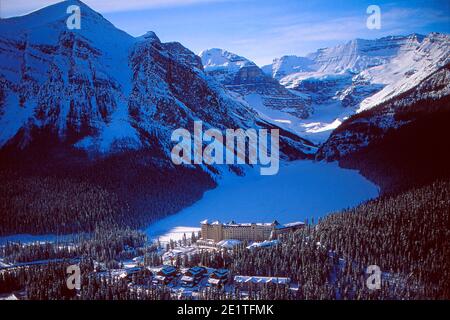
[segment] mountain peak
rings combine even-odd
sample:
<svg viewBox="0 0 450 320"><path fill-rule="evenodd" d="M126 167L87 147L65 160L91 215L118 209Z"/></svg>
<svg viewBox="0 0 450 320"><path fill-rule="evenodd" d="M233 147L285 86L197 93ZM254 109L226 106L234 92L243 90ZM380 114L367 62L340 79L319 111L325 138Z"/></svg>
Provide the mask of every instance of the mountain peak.
<svg viewBox="0 0 450 320"><path fill-rule="evenodd" d="M80 7L81 13L85 15L94 16L104 19L103 16L91 8L81 1L77 0L65 0L36 10L29 13L25 15L14 17L6 18L1 20L2 23L12 23L16 24L20 27L26 25L30 28L36 25L48 24L53 22L63 20L65 21L69 15L66 10L71 6L75 5ZM17 22L21 22L20 24Z"/></svg>
<svg viewBox="0 0 450 320"><path fill-rule="evenodd" d="M157 42L161 42L159 38L156 34L155 32L151 31L147 31L145 34L137 38L137 40L147 41L151 41L151 42L155 41Z"/></svg>
<svg viewBox="0 0 450 320"><path fill-rule="evenodd" d="M123 31L117 28L100 14L79 0L68 0L57 3L22 16L3 19L0 20L0 32L4 38L25 41L28 43L35 43L49 45L58 45L59 40L64 33L69 33L76 36L80 36L106 49L105 52L114 53L117 47L125 47L131 45L135 40L135 38ZM68 8L73 5L80 6L80 29L68 29L67 22L72 12L67 13Z"/></svg>
<svg viewBox="0 0 450 320"><path fill-rule="evenodd" d="M262 68L265 73L269 75L278 80L289 74L293 73L302 72L308 72L313 70L314 62L308 58L294 55L285 55L280 58L275 58L272 64Z"/></svg>
<svg viewBox="0 0 450 320"><path fill-rule="evenodd" d="M245 66L256 66L256 64L249 60L243 57L220 48L213 48L202 51L199 55L201 57L203 65L205 70L222 69L226 69L234 72Z"/></svg>

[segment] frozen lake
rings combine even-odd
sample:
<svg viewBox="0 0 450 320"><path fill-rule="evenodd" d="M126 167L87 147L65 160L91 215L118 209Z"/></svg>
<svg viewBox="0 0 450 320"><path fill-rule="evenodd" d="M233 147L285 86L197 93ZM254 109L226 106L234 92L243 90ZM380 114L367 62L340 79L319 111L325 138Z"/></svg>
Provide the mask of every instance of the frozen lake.
<svg viewBox="0 0 450 320"><path fill-rule="evenodd" d="M239 177L233 174L227 174L218 181L218 187L205 193L203 197L193 205L177 213L152 224L145 230L150 239L159 238L163 243L171 238L175 240L181 239L185 232L189 237L192 231L199 231L199 223L203 220L219 220L226 222L233 220L237 222L271 222L275 219L282 223L291 222L320 217L337 210L354 206L365 200L378 196L378 187L363 177L356 171L339 168L336 163L317 163L310 161L297 161L286 164L281 163L279 173L272 176L259 176L259 169L248 170L245 177ZM70 235L63 236L49 235L33 235L20 234L0 237L0 244L10 241L16 241L29 242L42 241L70 240Z"/></svg>
<svg viewBox="0 0 450 320"><path fill-rule="evenodd" d="M318 163L310 161L296 161L286 164L280 164L280 169L278 175L268 176L262 176L258 174L259 170L249 170L244 178L228 174L218 181L218 187L205 193L202 199L191 206L174 215L170 216L150 225L146 230L147 235L152 239L160 238L161 242L170 239L180 239L185 232L188 236L193 231L199 231L199 222L206 219L227 222L233 220L237 222L270 222L276 219L281 223L285 223L320 217L337 210L357 205L363 201L378 196L378 187L363 177L356 171L339 168L337 163Z"/></svg>

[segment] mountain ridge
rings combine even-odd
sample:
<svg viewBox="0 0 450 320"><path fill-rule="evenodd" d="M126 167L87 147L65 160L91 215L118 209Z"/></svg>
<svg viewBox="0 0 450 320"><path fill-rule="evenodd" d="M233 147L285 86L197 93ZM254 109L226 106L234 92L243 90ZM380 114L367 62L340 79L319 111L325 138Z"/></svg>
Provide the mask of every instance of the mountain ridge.
<svg viewBox="0 0 450 320"><path fill-rule="evenodd" d="M53 126L61 137L71 136L75 147L107 152L114 140L127 140L132 150L149 144L144 137L155 134L166 141L170 140L170 130L191 125L195 119L200 118L207 122L206 126L222 129L229 127L238 128L258 127L257 123L264 123L250 108L236 100L204 73L200 58L177 42L162 43L152 31L136 39L117 29L99 14L78 1L46 7L27 16L2 21L0 27L2 31L11 24L28 25L28 20L40 20L39 35L45 29L56 36L49 41L33 37L33 32L19 27L13 32L6 33L1 45L3 50L3 62L0 66L0 80L6 85L2 92L0 121L5 129L0 136L0 143L5 144L21 129L25 130L30 126ZM73 3L81 3L82 28L73 32L66 30L64 19L65 9L59 17L43 23L40 18L61 10ZM55 89L64 94L57 97L52 93ZM163 146L167 155L171 152L167 146ZM103 35L102 29L108 30L108 37ZM19 108L14 108L15 103L19 104ZM21 134L24 138L30 134Z"/></svg>
<svg viewBox="0 0 450 320"><path fill-rule="evenodd" d="M450 61L450 37L446 34L432 32L427 35L413 34L402 36L389 36L373 40L355 39L333 47L320 49L304 57L290 56L277 59L270 65L263 67L265 72L278 79L283 86L311 100L311 116L305 122L298 122L293 130L303 136L316 140L315 135L319 143L323 143L328 138L329 134L351 115L373 107L410 89L417 85L441 67ZM305 69L305 58L307 63L309 69Z"/></svg>
<svg viewBox="0 0 450 320"><path fill-rule="evenodd" d="M205 73L199 57L177 42L162 43L153 31L135 38L116 28L100 15L81 2L71 0L44 8L29 15L0 21L0 174L6 187L2 191L3 205L0 218L9 227L1 232L36 232L32 225L39 225L39 232L52 233L66 233L91 231L101 224L141 227L163 216L175 213L199 199L205 191L216 186L216 181L222 173L244 174L238 166L193 165L177 166L171 162L172 138L173 129L183 128L193 132L194 121L202 120L204 129L280 129L280 159L287 160L311 158L312 143L263 119L251 108L237 99L217 81ZM68 30L65 21L68 16L65 9L72 4L81 4L81 30ZM67 195L80 193L102 197L103 201L85 203L69 199ZM44 216L52 216L57 223L41 225ZM7 190L22 190L21 181L30 187L16 194ZM21 221L29 221L26 226L21 226Z"/></svg>
<svg viewBox="0 0 450 320"><path fill-rule="evenodd" d="M379 104L370 109L365 110L352 116L333 132L329 138L319 149L316 155L316 160L333 161L338 161L341 166L358 170L372 181L378 184L384 193L395 193L416 186L425 185L437 179L445 179L450 177L448 166L450 155L448 151L445 129L450 118L450 62L427 77L414 87Z"/></svg>

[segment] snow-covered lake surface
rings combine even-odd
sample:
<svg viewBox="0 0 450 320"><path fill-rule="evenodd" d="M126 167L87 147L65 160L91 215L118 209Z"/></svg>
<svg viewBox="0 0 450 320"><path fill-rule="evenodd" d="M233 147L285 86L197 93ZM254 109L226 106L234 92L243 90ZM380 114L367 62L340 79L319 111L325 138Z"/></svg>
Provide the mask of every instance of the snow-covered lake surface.
<svg viewBox="0 0 450 320"><path fill-rule="evenodd" d="M243 178L230 173L225 175L218 182L218 187L205 193L203 197L193 205L177 213L148 226L145 231L151 241L158 238L163 242L181 239L184 233L188 236L194 231L199 231L200 221L207 219L212 221L219 220L226 222L233 220L237 222L271 222L276 219L281 223L285 223L320 217L337 210L354 206L365 200L378 196L378 187L363 177L356 171L339 168L336 163L318 163L310 161L296 161L287 164L281 162L279 174L271 176L260 176L258 168L248 170ZM52 235L35 235L20 234L0 237L0 245L9 241L20 241L24 243L43 241L70 240L71 235L60 236Z"/></svg>
<svg viewBox="0 0 450 320"><path fill-rule="evenodd" d="M243 178L227 173L218 183L218 187L205 193L203 197L198 202L174 215L170 216L150 225L146 230L147 235L152 239L158 238L162 241L181 239L184 232L188 236L194 231L199 231L200 221L207 219L212 221L217 220L225 222L233 220L237 222L271 222L276 219L281 223L285 223L320 217L337 210L357 205L363 201L378 196L378 187L363 177L356 171L339 168L338 163L329 163L306 161L295 161L281 166L278 174L271 176L262 176L258 174L259 170L249 170Z"/></svg>

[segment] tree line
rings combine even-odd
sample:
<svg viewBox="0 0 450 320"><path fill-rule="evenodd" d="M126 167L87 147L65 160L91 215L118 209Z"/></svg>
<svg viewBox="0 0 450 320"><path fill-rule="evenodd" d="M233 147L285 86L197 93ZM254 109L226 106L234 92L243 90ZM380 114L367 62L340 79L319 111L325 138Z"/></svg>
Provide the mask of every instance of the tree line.
<svg viewBox="0 0 450 320"><path fill-rule="evenodd" d="M210 251L204 250L191 255L183 255L175 257L173 264L178 267L201 265L216 268L228 268L231 275L247 275L281 277L290 277L292 286L256 285L245 291L237 284L231 292L210 288L202 288L198 296L203 299L326 299L450 299L449 270L450 232L448 228L450 217L450 181L437 181L429 185L414 188L396 195L385 195L352 208L331 214L295 232L280 236L279 244L271 247L247 249L245 242L231 250ZM88 299L174 299L166 287L153 286L148 275L134 275L130 286L126 280L109 276L102 278L96 277L94 260L103 261L108 269L120 267L120 258L143 255L144 266L157 266L163 263L156 244L149 247L143 246L144 236L137 231L119 231L111 229L99 231L94 237L78 246L87 271L85 280L86 290L76 296L70 296L62 286L67 275L54 263L4 271L0 273L0 289L25 288L31 299L77 299L81 297ZM369 265L378 265L382 272L380 290L371 290L366 286L368 276L366 272ZM9 259L23 260L28 255L36 257L32 249L23 249L12 244L3 249ZM48 244L38 250L38 254L53 250Z"/></svg>
<svg viewBox="0 0 450 320"><path fill-rule="evenodd" d="M204 191L215 186L213 179L205 172L181 166L174 168L159 167L153 157L144 151L123 153L93 160L86 159L84 155L70 153L60 157L68 161L56 160L48 156L49 152L41 152L45 154L40 157L38 149L24 154L12 156L0 151L0 178L2 182L0 186L0 236L19 233L38 234L65 234L94 231L97 227L124 226L139 228L147 225L165 216L172 214L193 203L202 196Z"/></svg>

